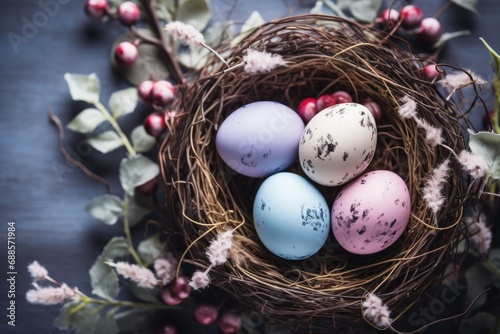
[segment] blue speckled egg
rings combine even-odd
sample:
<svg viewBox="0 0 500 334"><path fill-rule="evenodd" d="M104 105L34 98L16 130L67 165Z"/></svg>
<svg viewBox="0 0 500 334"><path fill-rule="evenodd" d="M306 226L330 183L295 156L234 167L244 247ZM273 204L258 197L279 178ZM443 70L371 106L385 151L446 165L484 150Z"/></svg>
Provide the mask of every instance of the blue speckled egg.
<svg viewBox="0 0 500 334"><path fill-rule="evenodd" d="M262 183L256 195L253 210L254 223L258 236L266 248L277 256L287 259L296 260L307 258L319 251L326 241L330 230L330 211L327 203L322 194L309 182L304 178L296 174L287 172L280 172L269 177Z"/></svg>

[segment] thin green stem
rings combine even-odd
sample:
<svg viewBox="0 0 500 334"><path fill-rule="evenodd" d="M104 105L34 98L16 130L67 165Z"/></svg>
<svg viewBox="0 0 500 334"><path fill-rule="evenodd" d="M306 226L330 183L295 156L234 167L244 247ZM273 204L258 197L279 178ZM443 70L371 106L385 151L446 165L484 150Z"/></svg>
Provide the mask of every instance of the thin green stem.
<svg viewBox="0 0 500 334"><path fill-rule="evenodd" d="M137 264L143 267L147 267L145 265L136 251L133 245L130 229L129 220L129 216L128 212L129 206L129 197L127 193L125 193L123 201L123 231L125 235L127 242L129 251L133 257Z"/></svg>
<svg viewBox="0 0 500 334"><path fill-rule="evenodd" d="M100 305L118 307L140 308L145 309L159 309L166 308L171 309L175 307L160 303L152 303L136 302L120 300L111 299L107 300L103 299L98 299L90 297L84 296L80 296L80 300L81 300L83 304L91 304L91 303Z"/></svg>
<svg viewBox="0 0 500 334"><path fill-rule="evenodd" d="M94 103L95 107L101 112L107 121L111 124L113 128L117 133L120 137L123 144L131 156L135 156L137 153L133 147L125 134L124 134L119 125L114 118L109 112L106 108L101 102L98 101Z"/></svg>

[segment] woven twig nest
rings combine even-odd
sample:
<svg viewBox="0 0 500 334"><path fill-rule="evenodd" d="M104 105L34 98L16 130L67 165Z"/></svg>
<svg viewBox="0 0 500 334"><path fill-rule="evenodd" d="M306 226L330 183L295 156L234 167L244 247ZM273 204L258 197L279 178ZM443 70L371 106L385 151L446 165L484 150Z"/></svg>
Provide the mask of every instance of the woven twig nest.
<svg viewBox="0 0 500 334"><path fill-rule="evenodd" d="M189 75L188 83L180 87L181 97L172 107L178 114L171 122L171 130L161 147L160 158L168 212L175 229L184 239L187 250L183 259L202 270L209 266L205 253L210 241L221 231L234 228L234 237L229 260L226 264L210 269L211 283L247 308L261 312L267 319L323 320L333 324L362 322L361 302L367 293L376 293L390 308L394 317L400 316L422 297L427 288L441 276L448 257L460 236L458 226L468 194L468 183L451 151L459 152L467 147L459 120L462 110L451 100L447 101L433 84L424 80L423 66L417 56L390 41L386 33L336 17L311 15L284 18L264 24L236 45L221 51L231 67L240 63L249 48L281 55L289 64L266 73L248 75L242 66L225 72L227 66L215 57L202 69ZM273 255L259 241L252 220L253 199L263 179L253 179L233 173L219 157L215 147L215 134L225 117L244 104L265 100L276 101L294 108L305 97L315 97L334 90L344 90L351 93L355 101L363 101L369 98L379 103L384 114L378 125L378 142L375 155L368 170L392 170L404 179L410 191L412 203L410 220L405 232L397 242L385 251L372 255L353 255L340 248L332 235L316 255L301 261L288 261ZM450 175L443 191L446 200L436 216L422 199L422 188L431 171L450 157ZM411 119L403 119L397 111L405 95L417 101L419 117L442 131L442 136L448 148L441 146L433 147L426 143L426 133ZM331 200L339 189L321 188L327 199Z"/></svg>

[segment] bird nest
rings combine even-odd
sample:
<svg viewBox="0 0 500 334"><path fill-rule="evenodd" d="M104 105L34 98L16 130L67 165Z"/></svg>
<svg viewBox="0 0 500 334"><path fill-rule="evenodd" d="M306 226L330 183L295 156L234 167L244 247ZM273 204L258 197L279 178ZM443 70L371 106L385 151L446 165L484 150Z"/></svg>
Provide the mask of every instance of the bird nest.
<svg viewBox="0 0 500 334"><path fill-rule="evenodd" d="M376 293L398 318L419 301L429 286L441 277L450 255L460 238L459 225L470 190L469 184L452 152L459 152L467 147L461 123L464 109L451 99L446 99L436 85L424 79L423 64L418 56L402 44L398 44L385 32L336 17L315 15L301 15L264 23L238 43L218 50L231 66L242 63L247 50L252 49L281 55L288 64L266 73L248 74L242 66L225 71L228 67L214 55L201 70L187 74L186 83L179 86L180 96L173 106L177 116L169 120L170 131L163 143L159 155L168 216L175 231L182 236L186 251L181 260L203 270L209 266L205 253L210 242L218 233L230 229L235 230L228 262L210 270L211 283L245 308L261 312L265 319L292 319L296 321L328 322L337 326L341 323L352 324L362 321L361 304L367 293ZM342 250L331 234L322 250L310 258L299 261L285 260L270 253L259 240L252 219L252 210L255 194L263 180L241 176L227 167L216 152L215 139L218 127L230 113L247 103L266 100L279 102L293 108L305 97L316 97L336 90L351 92L354 101L374 100L381 106L383 116L377 124L378 138L376 151L368 170L389 170L398 174L407 184L411 197L411 216L404 234L388 249L373 255L355 255ZM423 198L422 190L433 169L450 157L450 173L441 193L445 200L437 213L430 209ZM416 100L419 119L440 130L445 144L434 146L427 143L426 132L414 119L405 119L398 112L404 96ZM319 187L330 204L340 187ZM289 170L300 171L298 162Z"/></svg>

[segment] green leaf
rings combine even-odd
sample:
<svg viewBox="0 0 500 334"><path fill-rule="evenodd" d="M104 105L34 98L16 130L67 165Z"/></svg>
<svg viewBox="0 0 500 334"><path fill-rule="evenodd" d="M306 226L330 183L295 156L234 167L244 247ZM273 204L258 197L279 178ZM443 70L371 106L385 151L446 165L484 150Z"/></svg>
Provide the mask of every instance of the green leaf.
<svg viewBox="0 0 500 334"><path fill-rule="evenodd" d="M320 0L316 2L314 6L310 11L309 13L312 14L322 14L323 12L323 2Z"/></svg>
<svg viewBox="0 0 500 334"><path fill-rule="evenodd" d="M433 46L435 48L437 48L443 45L450 40L454 38L470 34L470 31L468 30L462 30L464 31L460 31L443 33L439 39Z"/></svg>
<svg viewBox="0 0 500 334"><path fill-rule="evenodd" d="M194 26L197 30L201 31L206 28L211 18L211 8L209 0L181 0L177 11L176 20L180 21L187 24Z"/></svg>
<svg viewBox="0 0 500 334"><path fill-rule="evenodd" d="M144 126L141 124L133 129L131 133L131 139L133 147L138 153L142 152L146 152L150 150L155 146L156 142L156 138L146 133Z"/></svg>
<svg viewBox="0 0 500 334"><path fill-rule="evenodd" d="M67 126L67 128L73 131L81 133L87 133L91 132L100 124L106 120L102 113L98 110L94 108L87 108L82 111L74 118L72 120Z"/></svg>
<svg viewBox="0 0 500 334"><path fill-rule="evenodd" d="M92 293L105 299L115 298L119 291L119 279L114 269L105 263L107 261L114 261L115 259L129 255L128 243L124 237L113 237L104 248L100 256L98 257L89 271L92 288Z"/></svg>
<svg viewBox="0 0 500 334"><path fill-rule="evenodd" d="M93 304L81 304L81 301L76 300L67 303L63 305L58 316L54 321L54 324L58 329L72 332L85 334L94 333L96 321L99 315L97 307Z"/></svg>
<svg viewBox="0 0 500 334"><path fill-rule="evenodd" d="M137 105L138 101L138 97L137 88L132 87L128 88L114 92L110 97L108 104L114 118L117 119L120 117L133 112Z"/></svg>
<svg viewBox="0 0 500 334"><path fill-rule="evenodd" d="M200 69L205 66L207 60L210 55L210 51L203 47L194 45L189 45L187 51L181 52L177 54L178 61L184 66L193 69Z"/></svg>
<svg viewBox="0 0 500 334"><path fill-rule="evenodd" d="M112 225L116 223L119 217L123 216L123 208L121 199L114 195L107 194L103 194L94 198L86 205L85 209L91 216L100 221L108 225Z"/></svg>
<svg viewBox="0 0 500 334"><path fill-rule="evenodd" d="M163 251L163 246L160 240L160 234L158 233L151 237L140 242L138 249L138 253L143 261L148 265L151 265L154 261L156 259L160 257Z"/></svg>
<svg viewBox="0 0 500 334"><path fill-rule="evenodd" d="M119 147L123 146L123 142L117 133L111 130L109 130L87 139L88 144L89 144L94 148L100 152L104 154L114 150Z"/></svg>
<svg viewBox="0 0 500 334"><path fill-rule="evenodd" d="M234 37L231 43L232 47L238 44L245 38L253 32L255 28L266 22L264 20L258 11L253 11L249 17L242 26L240 34Z"/></svg>
<svg viewBox="0 0 500 334"><path fill-rule="evenodd" d="M480 39L485 46L489 52L492 58L491 65L493 71L495 75L500 76L500 56L496 51L492 49L488 43L482 38L480 38Z"/></svg>
<svg viewBox="0 0 500 334"><path fill-rule="evenodd" d="M474 133L469 129L470 138L469 145L471 150L474 154L482 156L488 164L489 168L487 174L491 177L495 179L500 179L500 135L492 132L482 132Z"/></svg>
<svg viewBox="0 0 500 334"><path fill-rule="evenodd" d="M143 301L151 303L156 303L160 302L159 297L161 289L157 286L156 286L152 288L148 288L138 287L136 283L129 280L123 283L126 285L127 289L131 291L134 295L136 297Z"/></svg>
<svg viewBox="0 0 500 334"><path fill-rule="evenodd" d="M159 168L157 164L146 157L139 154L129 158L125 158L120 162L119 178L123 189L131 196L133 196L135 188L136 187L145 183L149 181L155 177L159 174Z"/></svg>
<svg viewBox="0 0 500 334"><path fill-rule="evenodd" d="M382 0L356 0L351 2L349 8L354 18L360 21L365 22L370 22L374 20L377 15L382 4Z"/></svg>
<svg viewBox="0 0 500 334"><path fill-rule="evenodd" d="M64 78L68 85L72 99L76 101L84 101L90 103L95 103L99 101L99 82L96 74L92 73L88 75L65 73Z"/></svg>
<svg viewBox="0 0 500 334"><path fill-rule="evenodd" d="M465 276L467 283L467 297L469 301L473 300L477 297L489 287L493 281L495 277L494 273L482 262L478 262L466 270ZM478 298L474 305L474 309L480 308L485 303L488 295L484 294Z"/></svg>
<svg viewBox="0 0 500 334"><path fill-rule="evenodd" d="M152 323L151 318L156 310L150 309L145 310L140 308L136 308L120 312L115 315L115 320L121 332L127 333L138 332L144 332L151 328Z"/></svg>
<svg viewBox="0 0 500 334"><path fill-rule="evenodd" d="M130 198L128 205L128 212L129 224L130 226L134 226L140 222L146 215L154 211L152 208L146 207L137 202L136 198L135 196Z"/></svg>
<svg viewBox="0 0 500 334"><path fill-rule="evenodd" d="M118 307L115 307L110 310L104 315L101 315L97 320L95 324L95 330L94 334L115 334L119 333L119 329L114 317L115 317L115 315L119 309Z"/></svg>
<svg viewBox="0 0 500 334"><path fill-rule="evenodd" d="M457 5L475 13L478 14L477 5L477 1L479 0L451 0L451 2L456 4Z"/></svg>

